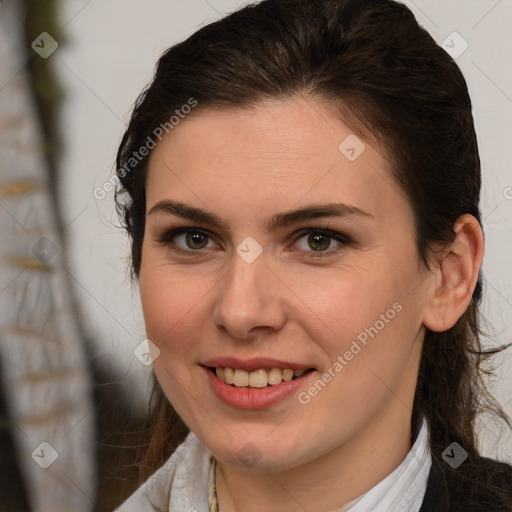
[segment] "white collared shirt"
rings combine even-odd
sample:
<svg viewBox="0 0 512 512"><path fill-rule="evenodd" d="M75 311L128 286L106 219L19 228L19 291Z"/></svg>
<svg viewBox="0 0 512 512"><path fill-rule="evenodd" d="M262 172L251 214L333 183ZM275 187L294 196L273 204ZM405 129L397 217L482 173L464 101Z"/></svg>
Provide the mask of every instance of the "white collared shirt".
<svg viewBox="0 0 512 512"><path fill-rule="evenodd" d="M184 441L160 469L158 470L123 503L115 512L208 512L209 451L191 431ZM430 450L428 424L424 418L420 431L411 449L398 467L370 490L342 508L339 512L418 512L423 501L432 462Z"/></svg>
<svg viewBox="0 0 512 512"><path fill-rule="evenodd" d="M424 417L421 428L413 445L403 461L395 470L368 491L339 510L339 512L418 512L423 502L432 463L428 424Z"/></svg>

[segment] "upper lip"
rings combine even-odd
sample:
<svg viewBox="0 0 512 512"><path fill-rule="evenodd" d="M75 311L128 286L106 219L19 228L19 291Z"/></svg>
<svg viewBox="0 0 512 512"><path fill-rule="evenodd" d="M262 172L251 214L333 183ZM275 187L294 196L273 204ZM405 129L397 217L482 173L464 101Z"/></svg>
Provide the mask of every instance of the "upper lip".
<svg viewBox="0 0 512 512"><path fill-rule="evenodd" d="M280 368L284 369L288 368L293 369L302 369L306 370L312 368L312 366L288 361L279 360L267 357L260 357L244 360L229 356L225 357L218 357L206 360L201 365L209 367L217 367L239 369L244 370L248 372L268 368Z"/></svg>

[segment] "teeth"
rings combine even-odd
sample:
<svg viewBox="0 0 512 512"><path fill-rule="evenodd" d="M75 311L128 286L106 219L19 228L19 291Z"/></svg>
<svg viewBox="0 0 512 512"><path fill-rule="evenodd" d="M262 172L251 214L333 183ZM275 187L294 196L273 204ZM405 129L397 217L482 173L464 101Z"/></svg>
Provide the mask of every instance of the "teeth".
<svg viewBox="0 0 512 512"><path fill-rule="evenodd" d="M283 381L287 382L295 378L301 377L307 370L299 369L294 370L289 368L283 370L279 368L265 369L259 369L252 372L248 372L243 370L237 369L217 367L215 370L219 379L227 384L231 384L237 387L245 387L262 388L279 384Z"/></svg>
<svg viewBox="0 0 512 512"><path fill-rule="evenodd" d="M281 369L273 368L268 373L268 384L273 385L279 384L282 380L282 371Z"/></svg>
<svg viewBox="0 0 512 512"><path fill-rule="evenodd" d="M292 380L293 376L293 370L291 369L285 369L283 372L283 373L282 377L284 381L288 381Z"/></svg>
<svg viewBox="0 0 512 512"><path fill-rule="evenodd" d="M223 371L223 380L228 384L233 384L234 382L234 370L230 368L224 368Z"/></svg>
<svg viewBox="0 0 512 512"><path fill-rule="evenodd" d="M242 370L236 369L234 372L234 382L233 382L236 387L241 387L248 386L249 384L249 376L248 372Z"/></svg>
<svg viewBox="0 0 512 512"><path fill-rule="evenodd" d="M267 371L263 369L254 371L249 374L249 379L248 386L253 387L259 388L266 387L268 382Z"/></svg>

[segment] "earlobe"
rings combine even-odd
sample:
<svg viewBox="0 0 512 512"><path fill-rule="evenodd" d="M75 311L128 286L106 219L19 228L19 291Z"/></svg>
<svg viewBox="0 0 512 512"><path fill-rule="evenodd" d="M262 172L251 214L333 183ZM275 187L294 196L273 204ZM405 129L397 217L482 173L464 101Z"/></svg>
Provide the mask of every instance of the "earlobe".
<svg viewBox="0 0 512 512"><path fill-rule="evenodd" d="M484 239L481 227L476 218L466 213L458 219L454 226L455 238L443 251L432 277L433 281L424 313L423 322L426 327L435 332L441 332L451 328L464 313L470 303L477 281L484 253Z"/></svg>

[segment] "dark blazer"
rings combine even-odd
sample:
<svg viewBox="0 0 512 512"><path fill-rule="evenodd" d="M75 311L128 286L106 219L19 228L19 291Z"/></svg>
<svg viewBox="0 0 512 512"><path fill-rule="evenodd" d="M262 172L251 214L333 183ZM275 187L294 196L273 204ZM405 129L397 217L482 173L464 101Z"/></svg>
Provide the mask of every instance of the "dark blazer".
<svg viewBox="0 0 512 512"><path fill-rule="evenodd" d="M432 465L423 502L419 512L512 512L512 466L505 463L482 457L477 459L471 464L467 461L456 469L452 469L447 463L432 456ZM497 497L490 489L499 490L501 495Z"/></svg>

